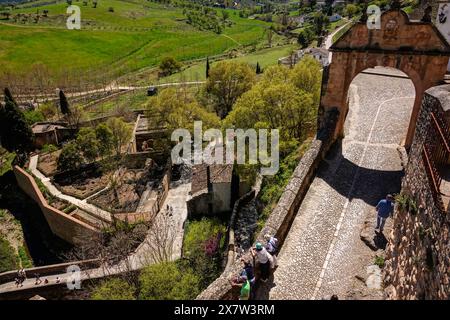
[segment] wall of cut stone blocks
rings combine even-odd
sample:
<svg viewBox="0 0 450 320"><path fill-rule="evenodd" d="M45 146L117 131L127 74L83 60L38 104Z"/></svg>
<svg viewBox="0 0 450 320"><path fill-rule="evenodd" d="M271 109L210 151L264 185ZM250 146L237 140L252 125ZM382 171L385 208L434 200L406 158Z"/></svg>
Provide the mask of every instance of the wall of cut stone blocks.
<svg viewBox="0 0 450 320"><path fill-rule="evenodd" d="M417 213L405 212L396 207L394 218L394 227L390 236L387 252L384 279L387 297L391 299L448 299L450 295L450 239L449 235L450 215L438 208L431 192L431 186L426 171L422 156L422 147L430 125L430 113L442 114L442 108L450 108L450 86L446 85L432 88L426 91L419 116L406 170L402 183L402 192L409 195L415 202L418 208Z"/></svg>

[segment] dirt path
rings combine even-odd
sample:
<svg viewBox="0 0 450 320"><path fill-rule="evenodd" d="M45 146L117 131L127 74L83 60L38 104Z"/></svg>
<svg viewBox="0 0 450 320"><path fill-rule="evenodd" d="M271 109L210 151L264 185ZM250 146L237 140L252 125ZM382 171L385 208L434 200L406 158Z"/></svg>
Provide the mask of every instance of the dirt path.
<svg viewBox="0 0 450 320"><path fill-rule="evenodd" d="M398 148L406 133L414 99L414 87L408 79L360 74L352 84L353 97L350 103L350 110L346 123L346 137L342 140L342 145L331 152L321 166L299 210L278 258L279 266L274 274L273 281L265 285L258 293L260 299L321 299L336 293L341 298L379 299L383 297L381 290L368 289L366 285L370 280L376 253L361 241L360 234L364 224L374 227L376 213L374 208L378 201L388 193L399 192L400 182L403 173ZM380 286L379 271L375 288Z"/></svg>

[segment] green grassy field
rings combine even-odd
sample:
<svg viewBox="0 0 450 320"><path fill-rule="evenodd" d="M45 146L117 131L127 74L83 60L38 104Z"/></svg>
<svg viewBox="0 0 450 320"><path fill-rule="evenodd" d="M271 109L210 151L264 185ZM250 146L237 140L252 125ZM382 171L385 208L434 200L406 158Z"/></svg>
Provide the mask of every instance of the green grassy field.
<svg viewBox="0 0 450 320"><path fill-rule="evenodd" d="M244 62L256 67L257 62L263 69L269 66L277 64L279 58L289 55L290 52L298 46L295 45L288 45L284 46L278 47L263 50L243 56L232 59L227 59L228 62L230 60ZM206 63L202 62L191 66L180 72L159 80L160 83L166 83L184 81L203 81L206 77ZM210 66L214 66L216 62L212 62Z"/></svg>
<svg viewBox="0 0 450 320"><path fill-rule="evenodd" d="M270 24L256 20L240 18L235 10L230 10L230 18L234 23L232 27L224 29L223 33L219 35L212 32L198 30L183 21L182 9L169 7L142 0L123 1L117 0L103 0L98 2L97 8L93 8L91 3L84 7L81 0L72 3L81 7L81 30L69 30L65 28L66 18L66 2L32 8L19 8L12 11L9 20L0 20L0 68L23 74L28 73L34 64L41 64L49 68L50 72L54 74L68 71L98 73L113 78L141 68L157 65L164 56L172 56L182 61L219 54L233 48L257 43L265 39L265 33ZM45 10L49 11L48 18L41 17L37 23L30 17L24 22L12 20L17 13L35 15L38 9L41 14ZM115 12L108 12L108 7L113 7Z"/></svg>

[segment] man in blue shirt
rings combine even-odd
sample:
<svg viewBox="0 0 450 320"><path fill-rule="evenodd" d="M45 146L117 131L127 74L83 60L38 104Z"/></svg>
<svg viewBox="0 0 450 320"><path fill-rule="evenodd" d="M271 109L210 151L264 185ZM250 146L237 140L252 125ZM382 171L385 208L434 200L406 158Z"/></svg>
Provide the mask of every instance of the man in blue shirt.
<svg viewBox="0 0 450 320"><path fill-rule="evenodd" d="M377 213L377 224L375 230L378 228L380 232L382 232L385 224L386 219L391 215L392 215L394 204L394 199L392 195L388 194L385 199L380 200L376 207Z"/></svg>

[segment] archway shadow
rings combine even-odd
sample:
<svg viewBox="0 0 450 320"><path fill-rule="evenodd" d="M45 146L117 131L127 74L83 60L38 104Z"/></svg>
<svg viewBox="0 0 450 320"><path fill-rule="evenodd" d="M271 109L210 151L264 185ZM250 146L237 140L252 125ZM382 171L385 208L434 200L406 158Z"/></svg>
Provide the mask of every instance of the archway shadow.
<svg viewBox="0 0 450 320"><path fill-rule="evenodd" d="M368 205L373 207L388 194L394 194L399 192L401 188L401 180L404 174L404 170L380 170L363 167L345 157L342 151L342 141L340 140L334 144L321 162L317 171L315 179L319 178L326 182L330 187L349 200L359 199L363 201ZM257 300L265 300L270 298L270 292L276 285L273 274L266 283L259 283L255 289ZM385 249L388 241L383 233L378 232L373 235L373 242L378 249ZM382 157L379 160L387 160ZM375 227L375 219L373 222Z"/></svg>
<svg viewBox="0 0 450 320"><path fill-rule="evenodd" d="M342 152L342 141L338 140L331 148L319 166L316 177L322 179L332 188L340 194L350 200L359 199L371 206L376 206L379 200L384 198L388 194L398 193L401 188L401 181L404 174L403 169L399 170L381 170L364 167L357 164L345 157Z"/></svg>

